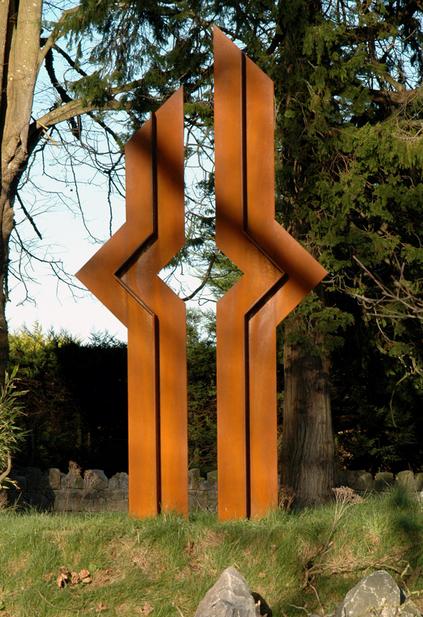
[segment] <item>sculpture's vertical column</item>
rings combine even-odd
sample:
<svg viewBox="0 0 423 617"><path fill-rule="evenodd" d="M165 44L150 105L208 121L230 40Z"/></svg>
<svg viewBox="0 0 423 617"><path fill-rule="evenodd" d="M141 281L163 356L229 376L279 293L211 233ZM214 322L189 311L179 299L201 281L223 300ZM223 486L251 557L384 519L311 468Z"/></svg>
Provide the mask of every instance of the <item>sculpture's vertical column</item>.
<svg viewBox="0 0 423 617"><path fill-rule="evenodd" d="M220 518L247 517L247 467L249 463L247 455L246 394L245 372L246 358L246 340L243 319L243 295L237 291L243 284L242 278L217 304L217 392L218 418L217 434L218 444L218 505ZM243 194L242 124L241 105L242 94L241 71L241 56L233 46L229 47L219 43L219 31L215 32L215 111L216 225L216 244L237 266L241 259L240 255L243 245L243 219L244 215Z"/></svg>
<svg viewBox="0 0 423 617"><path fill-rule="evenodd" d="M274 219L274 140L273 82L228 39L216 27L214 33L215 63L216 237L217 246L243 271L243 276L217 304L217 390L218 412L218 509L220 519L262 515L277 505L276 352L276 326L327 273Z"/></svg>
<svg viewBox="0 0 423 617"><path fill-rule="evenodd" d="M245 273L218 303L217 314L218 481L219 515L222 519L261 515L277 505L276 394L275 327L325 275L324 269L274 220L273 109L273 85L270 79L216 28L215 30L216 237L217 245ZM183 162L183 97L180 89L143 126L126 145L127 193L127 221L78 273L79 278L128 328L129 511L136 516L151 516L163 510L188 513L185 304L156 276L184 244Z"/></svg>
<svg viewBox="0 0 423 617"><path fill-rule="evenodd" d="M187 403L185 321L185 304L157 275L184 244L183 166L184 162L183 129L183 94L180 88L135 134L126 146L126 222L78 273L80 279L128 328L128 417L129 439L129 512L136 516L150 516L162 511L173 511L188 514Z"/></svg>

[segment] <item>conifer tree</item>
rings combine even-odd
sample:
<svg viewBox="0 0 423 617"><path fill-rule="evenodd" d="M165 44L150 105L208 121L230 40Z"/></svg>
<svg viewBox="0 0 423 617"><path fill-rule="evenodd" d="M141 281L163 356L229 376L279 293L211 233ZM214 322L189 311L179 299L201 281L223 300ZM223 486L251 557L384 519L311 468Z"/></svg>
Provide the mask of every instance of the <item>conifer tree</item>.
<svg viewBox="0 0 423 617"><path fill-rule="evenodd" d="M307 505L328 499L333 482L333 450L330 403L331 355L337 347L343 349L343 372L348 361L349 339L360 337L361 349L377 349L380 363L392 373L387 387L393 392L401 380L407 380L416 395L422 388L421 358L419 354L422 314L421 292L422 158L423 154L422 113L422 30L423 8L420 2L370 0L366 2L297 0L290 2L226 2L221 4L221 18L228 35L244 43L246 51L276 82L278 215L281 221L326 267L331 274L284 325L285 409L281 455L283 480L296 492L298 504ZM385 405L384 420L393 411ZM353 387L354 375L349 375Z"/></svg>
<svg viewBox="0 0 423 617"><path fill-rule="evenodd" d="M387 385L390 405L382 404L381 417L384 421L397 410L402 413L407 397L397 396L404 384L416 395L423 389L420 350L422 310L421 293L421 232L423 139L422 122L422 30L423 8L420 0L325 0L235 0L189 0L150 2L132 0L95 2L83 0L80 6L66 12L40 40L41 2L9 0L0 6L0 44L2 80L1 116L2 180L1 214L2 234L0 273L4 295L8 242L13 226L13 205L17 187L30 155L49 127L68 121L76 138L80 127L74 118L97 109L128 109L135 125L182 81L187 88L189 121L200 130L209 126L211 107L209 83L211 68L210 23L217 23L275 82L276 103L277 218L321 261L331 274L284 325L285 365L284 437L281 449L284 481L294 489L299 504L317 503L328 499L333 482L333 446L329 389L341 372L348 375L348 362L357 367L361 358L373 356L390 376ZM59 98L56 106L36 120L30 119L34 84L43 60ZM51 70L51 53L69 60L75 75L71 88ZM0 368L5 366L8 344L2 297L0 304ZM186 249L185 256L207 254L209 246L199 239ZM81 68L86 37L92 37L91 70ZM76 54L72 57L58 45L59 36L71 36ZM210 230L211 217L197 217ZM202 187L209 193L213 178ZM23 41L30 42L23 55ZM340 366L333 366L334 353ZM18 81L19 71L26 76Z"/></svg>

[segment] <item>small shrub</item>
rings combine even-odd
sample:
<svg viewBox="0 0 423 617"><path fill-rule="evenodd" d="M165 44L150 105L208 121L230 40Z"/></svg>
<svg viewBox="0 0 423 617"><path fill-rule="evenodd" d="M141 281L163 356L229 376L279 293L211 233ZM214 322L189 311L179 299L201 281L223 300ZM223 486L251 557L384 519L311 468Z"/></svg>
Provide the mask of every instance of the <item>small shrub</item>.
<svg viewBox="0 0 423 617"><path fill-rule="evenodd" d="M16 390L17 379L17 367L14 367L10 375L6 372L5 382L0 392L0 489L2 488L11 470L13 454L18 450L25 438L26 433L21 424L21 420L24 415L23 406L19 399L27 392Z"/></svg>

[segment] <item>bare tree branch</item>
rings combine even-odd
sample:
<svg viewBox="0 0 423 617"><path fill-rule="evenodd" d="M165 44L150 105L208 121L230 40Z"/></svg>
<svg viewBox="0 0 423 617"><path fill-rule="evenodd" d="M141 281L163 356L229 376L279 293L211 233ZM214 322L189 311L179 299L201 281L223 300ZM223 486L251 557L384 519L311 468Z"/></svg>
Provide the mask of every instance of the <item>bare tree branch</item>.
<svg viewBox="0 0 423 617"><path fill-rule="evenodd" d="M26 208L20 196L19 192L16 192L16 197L26 217L30 223L38 237L42 240L42 235L35 223L34 219Z"/></svg>
<svg viewBox="0 0 423 617"><path fill-rule="evenodd" d="M192 293L187 296L183 298L182 297L183 301L188 301L194 298L206 285L209 279L212 269L217 257L217 254L213 254L211 258L206 272L203 278L201 283Z"/></svg>
<svg viewBox="0 0 423 617"><path fill-rule="evenodd" d="M56 42L62 35L61 29L66 19L71 15L77 13L80 8L81 7L77 6L70 9L65 10L57 22L52 32L49 37L45 41L43 47L40 49L38 59L38 70L39 70L47 54L52 48Z"/></svg>

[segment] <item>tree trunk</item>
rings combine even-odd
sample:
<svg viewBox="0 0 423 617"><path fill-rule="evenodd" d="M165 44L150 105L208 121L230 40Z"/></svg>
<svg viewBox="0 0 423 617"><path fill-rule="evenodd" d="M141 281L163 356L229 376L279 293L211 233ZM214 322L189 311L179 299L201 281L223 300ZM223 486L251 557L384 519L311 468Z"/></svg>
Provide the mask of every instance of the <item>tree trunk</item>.
<svg viewBox="0 0 423 617"><path fill-rule="evenodd" d="M299 339L300 316L286 320L284 334L284 368L285 392L281 454L282 478L282 486L294 492L295 496L295 505L301 507L317 505L328 501L331 497L334 478L334 447L331 416L329 384L329 372L330 364L328 355L321 350L322 335L317 332L307 333L307 339L302 331Z"/></svg>
<svg viewBox="0 0 423 617"><path fill-rule="evenodd" d="M0 4L0 140L1 159L0 178L1 183L0 196L0 385L3 381L8 359L8 335L5 309L7 300L7 279L10 235L13 229L13 206L19 180L28 162L28 137L33 101L34 88L39 66L40 54L40 28L42 0L3 0Z"/></svg>

